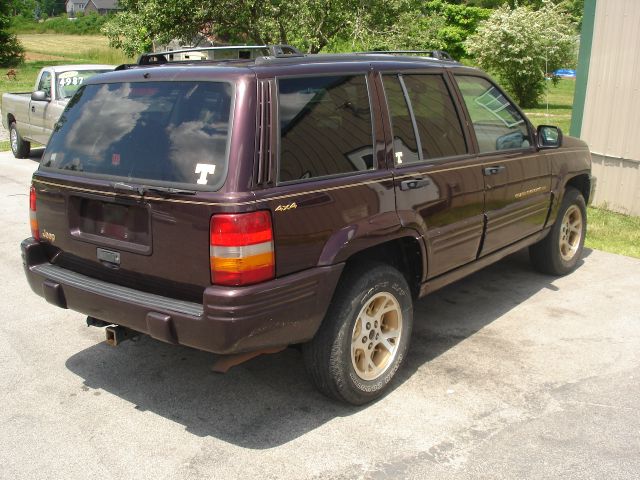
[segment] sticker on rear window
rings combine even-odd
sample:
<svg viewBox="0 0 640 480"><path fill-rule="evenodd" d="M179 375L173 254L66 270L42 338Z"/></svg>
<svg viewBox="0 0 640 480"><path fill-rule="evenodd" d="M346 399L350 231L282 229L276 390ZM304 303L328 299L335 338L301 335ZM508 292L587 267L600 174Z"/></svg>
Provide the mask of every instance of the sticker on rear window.
<svg viewBox="0 0 640 480"><path fill-rule="evenodd" d="M198 163L200 164L196 164L195 171L196 174L200 174L200 176L197 180L197 184L207 184L208 182L207 177L209 174L213 175L215 171L216 165L206 164L202 164Z"/></svg>

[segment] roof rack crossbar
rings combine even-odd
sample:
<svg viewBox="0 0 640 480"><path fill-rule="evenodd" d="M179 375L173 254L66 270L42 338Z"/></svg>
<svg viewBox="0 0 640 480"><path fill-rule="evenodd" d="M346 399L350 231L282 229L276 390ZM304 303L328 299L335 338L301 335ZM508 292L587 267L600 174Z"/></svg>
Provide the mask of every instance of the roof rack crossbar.
<svg viewBox="0 0 640 480"><path fill-rule="evenodd" d="M138 60L138 65L162 64L168 62L167 55L195 52L230 50L244 50L262 50L267 52L272 56L278 57L288 55L303 55L300 51L291 45L283 44L277 44L273 45L235 45L207 47L193 47L157 52L151 52L142 54Z"/></svg>
<svg viewBox="0 0 640 480"><path fill-rule="evenodd" d="M420 54L427 54L429 57L442 60L454 60L451 56L447 51L441 50L388 50L384 51L371 51L357 52L364 54L393 54L397 55Z"/></svg>

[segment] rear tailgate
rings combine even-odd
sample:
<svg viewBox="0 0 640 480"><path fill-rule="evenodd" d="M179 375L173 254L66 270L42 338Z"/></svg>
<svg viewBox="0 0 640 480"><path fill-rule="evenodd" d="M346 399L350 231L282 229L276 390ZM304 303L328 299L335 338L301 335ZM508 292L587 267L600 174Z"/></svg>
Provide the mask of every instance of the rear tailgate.
<svg viewBox="0 0 640 480"><path fill-rule="evenodd" d="M84 85L61 117L33 180L36 193L36 214L41 241L46 244L49 260L54 264L85 275L132 288L174 298L201 302L203 289L211 284L209 232L211 216L217 213L253 209L253 196L250 192L239 196L227 192L227 165L234 98L234 84L228 81L157 81L153 82L119 82Z"/></svg>
<svg viewBox="0 0 640 480"><path fill-rule="evenodd" d="M89 276L144 291L186 300L201 301L203 289L210 284L209 237L210 216L223 209L207 203L193 204L190 198L167 198L117 194L97 185L72 183L36 174L34 179L37 201L37 217L41 240L49 245L48 250L52 263Z"/></svg>

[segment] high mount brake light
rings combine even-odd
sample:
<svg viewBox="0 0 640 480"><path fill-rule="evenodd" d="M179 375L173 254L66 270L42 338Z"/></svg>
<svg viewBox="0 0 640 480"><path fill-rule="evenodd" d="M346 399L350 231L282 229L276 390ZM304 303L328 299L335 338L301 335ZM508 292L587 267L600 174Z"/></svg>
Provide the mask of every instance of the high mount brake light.
<svg viewBox="0 0 640 480"><path fill-rule="evenodd" d="M29 206L30 223L31 233L32 237L37 240L40 240L40 236L38 223L36 213L37 204L35 187L33 185L30 187Z"/></svg>
<svg viewBox="0 0 640 480"><path fill-rule="evenodd" d="M218 285L239 286L252 284L275 278L275 268L273 238L273 232L270 211L258 211L249 213L231 214L219 214L212 216L210 224L210 256L211 282Z"/></svg>

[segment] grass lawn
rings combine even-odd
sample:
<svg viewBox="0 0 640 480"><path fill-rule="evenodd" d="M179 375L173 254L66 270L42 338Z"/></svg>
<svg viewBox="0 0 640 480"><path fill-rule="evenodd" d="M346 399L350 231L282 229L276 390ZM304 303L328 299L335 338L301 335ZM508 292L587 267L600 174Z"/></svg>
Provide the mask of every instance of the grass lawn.
<svg viewBox="0 0 640 480"><path fill-rule="evenodd" d="M640 217L631 216L620 214L597 208L588 208L587 217L588 230L585 245L587 247L638 258L640 258Z"/></svg>
<svg viewBox="0 0 640 480"><path fill-rule="evenodd" d="M547 91L541 100L541 104L538 108L526 109L525 112L535 126L542 124L559 126L562 130L564 134L569 134L575 86L575 80L571 79L560 79L555 87L551 81L547 81Z"/></svg>

